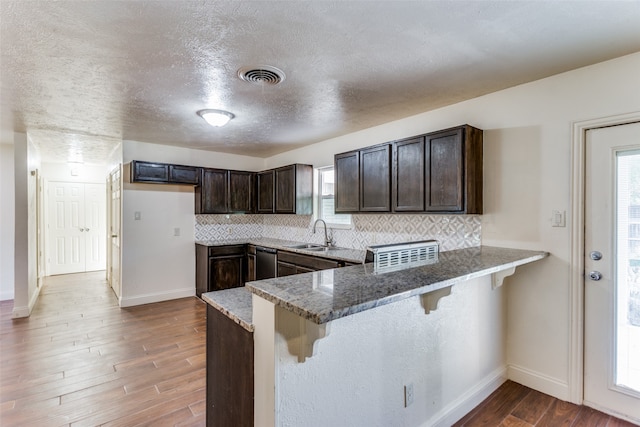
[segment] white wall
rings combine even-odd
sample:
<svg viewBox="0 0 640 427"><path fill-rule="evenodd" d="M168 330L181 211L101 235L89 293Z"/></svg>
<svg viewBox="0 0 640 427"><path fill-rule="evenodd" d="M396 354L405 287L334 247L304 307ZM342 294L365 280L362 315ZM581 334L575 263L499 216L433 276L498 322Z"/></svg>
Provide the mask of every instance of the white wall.
<svg viewBox="0 0 640 427"><path fill-rule="evenodd" d="M46 180L50 182L70 182L93 183L104 184L106 181L106 174L104 165L91 165L43 162L41 165L41 176Z"/></svg>
<svg viewBox="0 0 640 427"><path fill-rule="evenodd" d="M492 290L489 276L453 285L452 294L440 300L437 309L426 315L419 296L329 322L328 336L316 341L316 353L301 364L288 348L296 348L295 330L300 326L299 317L282 309L275 309L276 334L271 337L275 350L275 409L275 423L269 423L269 409L256 413L257 425L294 426L449 426L469 411L503 382L505 376L504 289ZM257 387L261 387L260 372L262 360L269 358L259 353L263 346L256 345ZM411 384L414 389L414 403L404 408L404 386ZM269 331L256 328L256 334L264 334ZM256 335L256 342L264 338Z"/></svg>
<svg viewBox="0 0 640 427"><path fill-rule="evenodd" d="M37 284L37 246L36 231L37 227L36 214L36 177L30 173L40 168L40 159L36 147L29 139L27 135L16 133L14 137L14 168L15 190L15 240L14 244L15 252L14 271L15 288L13 317L25 317L29 315L37 299L39 292Z"/></svg>
<svg viewBox="0 0 640 427"><path fill-rule="evenodd" d="M0 198L1 202L0 211L0 301L7 300L12 300L14 296L14 238L15 216L15 191L14 162L14 147L13 140L8 143L4 141L0 141Z"/></svg>
<svg viewBox="0 0 640 427"><path fill-rule="evenodd" d="M129 183L129 164L131 160L140 160L199 166L255 171L263 169L264 159L179 148L132 141L123 141L123 160L126 164L123 172L124 188L122 202L122 290L120 302L122 307L195 295L195 283L194 193L193 186L145 184ZM140 220L134 220L136 211L140 213ZM175 229L180 229L180 236L175 236Z"/></svg>
<svg viewBox="0 0 640 427"><path fill-rule="evenodd" d="M507 358L510 378L563 399L569 399L569 264L571 218L570 201L572 122L640 111L640 53L639 53L491 94L454 105L323 142L269 158L266 162L267 168L295 162L312 162L317 166L331 164L334 154L365 146L467 123L484 130L484 214L482 218L483 244L550 251L552 256L544 262L524 267L506 284L508 307ZM554 209L567 211L567 228L552 228L550 219Z"/></svg>

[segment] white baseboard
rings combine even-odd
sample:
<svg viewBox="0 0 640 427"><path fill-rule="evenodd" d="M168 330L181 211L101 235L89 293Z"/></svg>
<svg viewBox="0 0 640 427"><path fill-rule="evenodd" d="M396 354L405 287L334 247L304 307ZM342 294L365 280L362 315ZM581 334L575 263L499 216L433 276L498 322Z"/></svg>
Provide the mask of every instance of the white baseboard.
<svg viewBox="0 0 640 427"><path fill-rule="evenodd" d="M36 303L40 293L41 287L36 286L35 291L30 300L28 306L24 306L16 307L14 306L12 313L12 318L22 318L29 317Z"/></svg>
<svg viewBox="0 0 640 427"><path fill-rule="evenodd" d="M195 287L190 287L159 293L147 294L129 297L120 297L119 300L120 307L128 307L152 303L176 299L188 297L195 295Z"/></svg>
<svg viewBox="0 0 640 427"><path fill-rule="evenodd" d="M482 402L492 393L500 387L507 379L507 372L506 367L502 367L493 371L468 391L446 406L427 422L424 426L447 427L452 425L463 417Z"/></svg>
<svg viewBox="0 0 640 427"><path fill-rule="evenodd" d="M509 365L507 369L507 378L522 385L565 401L570 401L570 392L568 383L546 375L532 370L515 365Z"/></svg>

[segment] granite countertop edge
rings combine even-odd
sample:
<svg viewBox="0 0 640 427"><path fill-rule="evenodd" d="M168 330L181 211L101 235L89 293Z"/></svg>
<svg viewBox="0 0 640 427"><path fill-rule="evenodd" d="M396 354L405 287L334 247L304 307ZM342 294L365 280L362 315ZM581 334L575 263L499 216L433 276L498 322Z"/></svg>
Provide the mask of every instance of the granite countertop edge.
<svg viewBox="0 0 640 427"><path fill-rule="evenodd" d="M249 332L254 332L254 326L252 320L252 293L245 287L239 287L223 290L210 292L202 294L202 299L217 310Z"/></svg>
<svg viewBox="0 0 640 427"><path fill-rule="evenodd" d="M548 256L548 252L526 250L530 255L511 261L498 264L478 270L460 274L452 273L448 277L402 291L383 296L366 301L349 304L341 308L322 309L316 310L308 309L295 303L294 299L288 300L261 287L260 282L249 282L246 286L251 292L262 298L317 324L321 324L364 311L412 297L436 291L458 283L481 277L540 260ZM424 278L425 274L414 268L414 276ZM509 251L522 251L503 248L479 247L482 248L495 249ZM364 268L362 266L346 267L340 270ZM405 274L410 271L405 269ZM393 274L397 272L384 273ZM315 273L306 273L310 275Z"/></svg>

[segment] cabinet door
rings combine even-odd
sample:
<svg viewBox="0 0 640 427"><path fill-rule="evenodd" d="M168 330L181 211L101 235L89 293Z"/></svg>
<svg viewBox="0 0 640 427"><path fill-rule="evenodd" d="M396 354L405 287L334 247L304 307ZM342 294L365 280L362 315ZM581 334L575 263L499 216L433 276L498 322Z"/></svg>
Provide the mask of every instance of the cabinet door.
<svg viewBox="0 0 640 427"><path fill-rule="evenodd" d="M275 170L275 213L296 213L295 209L296 205L296 176L295 165L291 165L279 168Z"/></svg>
<svg viewBox="0 0 640 427"><path fill-rule="evenodd" d="M464 148L463 129L460 128L427 135L425 143L425 163L427 167L426 186L426 211L462 212L464 208L464 189L463 184L464 180L463 157Z"/></svg>
<svg viewBox="0 0 640 427"><path fill-rule="evenodd" d="M228 197L227 172L229 171L217 169L203 169L202 175L201 184L196 190L196 214L228 213L227 198Z"/></svg>
<svg viewBox="0 0 640 427"><path fill-rule="evenodd" d="M277 277L283 277L297 274L296 267L295 265L290 264L279 261L277 263Z"/></svg>
<svg viewBox="0 0 640 427"><path fill-rule="evenodd" d="M252 176L253 174L249 172L237 171L229 171L229 199L228 208L229 212L238 213L248 213L252 211L252 182L253 184Z"/></svg>
<svg viewBox="0 0 640 427"><path fill-rule="evenodd" d="M257 213L274 213L274 170L268 171L257 173Z"/></svg>
<svg viewBox="0 0 640 427"><path fill-rule="evenodd" d="M359 212L359 208L360 174L359 175L360 163L359 151L345 153L336 155L334 159L335 181L335 213Z"/></svg>
<svg viewBox="0 0 640 427"><path fill-rule="evenodd" d="M169 165L167 164L136 161L131 161L131 182L144 182L169 183Z"/></svg>
<svg viewBox="0 0 640 427"><path fill-rule="evenodd" d="M390 212L391 208L391 169L390 144L385 144L360 151L360 211L365 212Z"/></svg>
<svg viewBox="0 0 640 427"><path fill-rule="evenodd" d="M424 137L418 137L407 140L396 142L394 147L393 176L393 211L399 212L424 211L425 206L424 202L425 198L425 172Z"/></svg>
<svg viewBox="0 0 640 427"><path fill-rule="evenodd" d="M244 284L243 280L244 276L243 272L244 262L244 255L233 255L235 256L215 257L209 257L209 291L213 291L243 286Z"/></svg>
<svg viewBox="0 0 640 427"><path fill-rule="evenodd" d="M190 166L169 165L169 182L176 184L192 184L197 185L199 182L199 168Z"/></svg>
<svg viewBox="0 0 640 427"><path fill-rule="evenodd" d="M256 272L255 268L256 260L256 255L251 254L247 254L247 273L246 282L251 281L255 281L256 279Z"/></svg>

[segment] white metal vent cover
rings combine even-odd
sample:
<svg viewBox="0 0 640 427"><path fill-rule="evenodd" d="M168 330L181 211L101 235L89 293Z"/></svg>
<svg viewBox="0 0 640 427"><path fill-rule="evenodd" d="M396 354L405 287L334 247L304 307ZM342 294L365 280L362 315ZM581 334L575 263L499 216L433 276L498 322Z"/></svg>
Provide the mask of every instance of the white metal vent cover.
<svg viewBox="0 0 640 427"><path fill-rule="evenodd" d="M238 70L238 77L247 82L255 84L259 84L276 85L284 81L286 77L284 72L276 67L265 65L260 66L244 67Z"/></svg>
<svg viewBox="0 0 640 427"><path fill-rule="evenodd" d="M438 242L434 240L428 240L426 241L413 242L385 245L378 245L367 248L367 260L373 262L374 272L377 273L432 264L438 261Z"/></svg>

